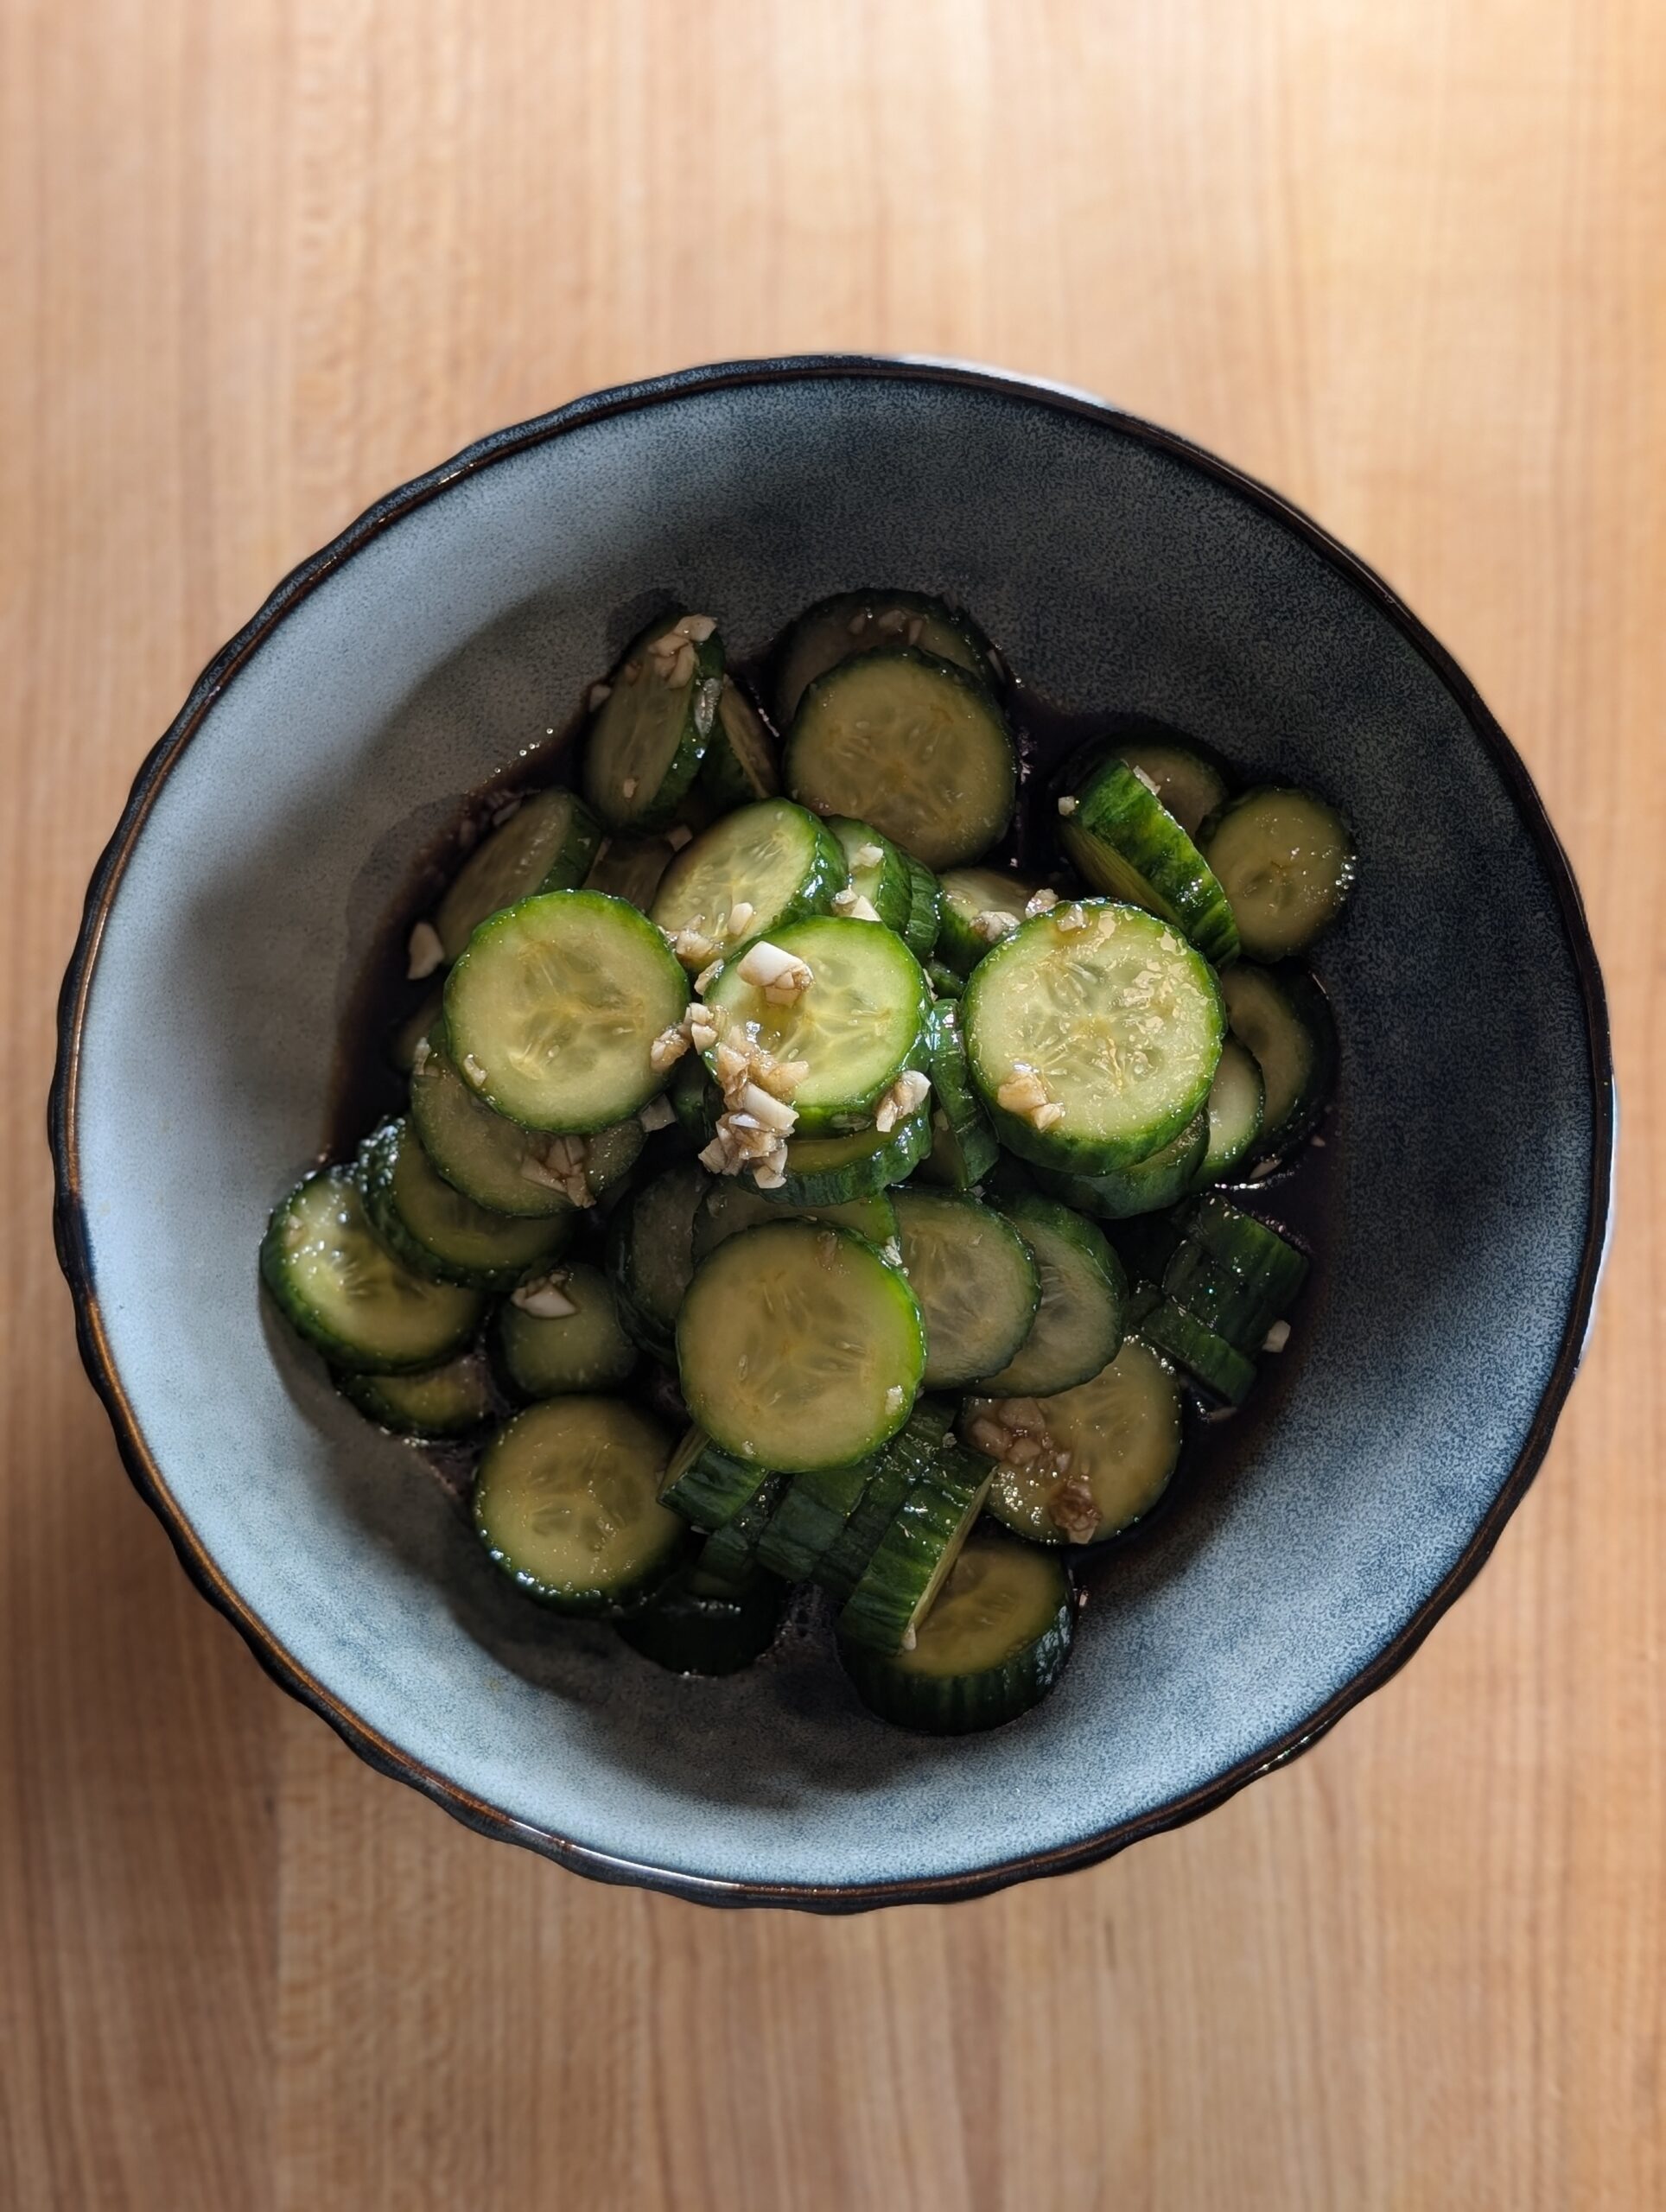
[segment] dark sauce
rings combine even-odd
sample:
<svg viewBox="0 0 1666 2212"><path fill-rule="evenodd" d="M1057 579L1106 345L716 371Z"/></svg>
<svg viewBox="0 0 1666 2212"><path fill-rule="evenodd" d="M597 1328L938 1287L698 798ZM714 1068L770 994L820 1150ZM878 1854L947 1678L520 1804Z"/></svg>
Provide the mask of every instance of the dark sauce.
<svg viewBox="0 0 1666 2212"><path fill-rule="evenodd" d="M391 1042L436 988L436 977L413 982L406 977L408 938L506 807L522 795L567 781L567 762L588 715L582 702L544 740L459 800L455 822L421 850L370 945L348 996L338 1039L322 1159L347 1159L383 1118L403 1111L408 1083L390 1058ZM1262 1439L1299 1382L1306 1317L1318 1300L1338 1202L1338 1106L1333 1097L1313 1134L1271 1172L1243 1184L1220 1186L1231 1201L1285 1232L1311 1256L1312 1272L1288 1317L1291 1332L1286 1351L1260 1357L1257 1384L1242 1410L1210 1409L1193 1393L1178 1469L1156 1507L1122 1535L1073 1558L1082 1586L1091 1592L1129 1550L1153 1541L1212 1495L1245 1478ZM1011 867L1040 880L1066 880L1056 836L1056 799L1062 770L1082 747L1110 740L1177 741L1207 752L1187 732L1141 714L1065 711L1011 677L1002 685L1002 702L1018 745L1019 793L1009 835L984 864ZM458 1441L419 1446L446 1490L465 1504L481 1446ZM672 1424L686 1419L674 1376L646 1362L644 1395ZM730 666L757 702L766 697L766 658ZM674 1157L675 1139L651 1141L633 1180L652 1173L657 1157ZM1253 780L1253 763L1222 762L1239 785ZM598 1213L586 1217L584 1236L598 1244L603 1225ZM1115 1243L1116 1224L1103 1224Z"/></svg>

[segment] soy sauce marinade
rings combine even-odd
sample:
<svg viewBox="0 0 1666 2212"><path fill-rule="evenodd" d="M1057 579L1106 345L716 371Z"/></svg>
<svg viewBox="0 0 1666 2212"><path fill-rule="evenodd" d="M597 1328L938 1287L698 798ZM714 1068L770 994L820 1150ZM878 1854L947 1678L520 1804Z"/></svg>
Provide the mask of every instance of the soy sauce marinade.
<svg viewBox="0 0 1666 2212"><path fill-rule="evenodd" d="M340 1029L322 1159L348 1160L378 1122L404 1109L407 1084L389 1057L390 1040L435 991L439 976L412 982L406 975L410 935L507 805L534 791L578 781L578 742L589 714L582 701L562 725L546 731L511 765L460 800L455 820L420 854L366 953ZM1091 741L1189 739L1186 733L1148 716L1110 709L1085 712L1060 709L1018 679L1002 677L999 692L1020 753L1019 788L1011 828L982 865L1013 868L1044 882L1062 874L1055 806L1056 780L1065 764ZM1262 1361L1256 1389L1237 1414L1200 1415L1195 1402L1178 1467L1156 1506L1122 1534L1073 1556L1078 1580L1090 1592L1116 1567L1113 1557L1170 1528L1252 1463L1267 1426L1275 1419L1302 1366L1305 1318L1317 1298L1312 1276L1293 1307L1288 1349ZM1337 1109L1332 1103L1315 1132L1269 1175L1220 1186L1233 1200L1292 1236L1322 1268L1336 1209ZM420 1448L443 1485L460 1503L467 1501L482 1443L424 1443ZM645 1365L652 1398L667 1421L684 1419L673 1375ZM601 1208L587 1216L571 1256L598 1258L602 1224ZM762 658L731 669L755 699L767 699L767 663ZM1255 780L1250 765L1235 758L1229 764L1244 784ZM654 1171L651 1153L634 1179ZM1115 1244L1118 1224L1103 1224Z"/></svg>

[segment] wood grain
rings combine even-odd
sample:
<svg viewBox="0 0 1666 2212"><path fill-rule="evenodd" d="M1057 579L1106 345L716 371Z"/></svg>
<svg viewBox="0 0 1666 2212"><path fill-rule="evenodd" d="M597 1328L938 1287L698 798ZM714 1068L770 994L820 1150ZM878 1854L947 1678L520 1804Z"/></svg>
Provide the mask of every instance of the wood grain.
<svg viewBox="0 0 1666 2212"><path fill-rule="evenodd" d="M33 2212L358 2212L554 2203L797 2212L863 2205L1299 2212L1658 2206L1664 2202L1662 1260L1666 1060L1648 1007L1660 981L1666 700L1666 19L1644 0L9 0L0 14L0 627L8 798L0 817L4 1419L0 1572L0 2202ZM1466 664L1530 761L1586 887L1612 995L1626 1122L1618 1229L1596 1343L1547 1467L1486 1573L1409 1669L1309 1757L1196 1827L1089 1873L971 1905L828 1923L728 1916L587 1885L470 1834L366 1770L275 1689L189 1588L125 1482L73 1351L68 1301L50 1257L42 1120L54 994L88 872L139 759L207 656L283 571L378 493L490 428L604 382L706 358L821 346L948 352L1083 384L1193 435L1288 491L1383 569Z"/></svg>

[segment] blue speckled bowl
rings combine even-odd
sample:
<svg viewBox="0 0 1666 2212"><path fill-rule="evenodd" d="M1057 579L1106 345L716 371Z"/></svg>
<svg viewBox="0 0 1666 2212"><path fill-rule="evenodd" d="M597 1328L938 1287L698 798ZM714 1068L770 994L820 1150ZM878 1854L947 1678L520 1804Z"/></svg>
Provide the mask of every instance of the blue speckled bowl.
<svg viewBox="0 0 1666 2212"><path fill-rule="evenodd" d="M489 439L380 504L286 582L207 671L144 769L95 880L64 993L53 1120L60 1253L77 1299L84 1353L134 1475L195 1577L275 1675L366 1757L476 1827L590 1872L712 1901L849 1907L957 1897L1085 1863L1203 1809L1314 1738L1401 1662L1478 1567L1542 1459L1588 1325L1608 1206L1613 1102L1601 983L1574 885L1522 765L1455 664L1373 575L1280 499L1182 442L1078 396L960 368L835 358L701 370L591 398ZM367 1427L263 1313L254 1256L268 1206L317 1148L340 1011L376 919L457 798L566 717L651 601L711 607L740 651L754 653L803 604L837 587L893 578L965 601L1038 691L1070 709L1113 705L1182 724L1257 773L1314 781L1348 809L1365 861L1357 906L1323 955L1345 1052L1332 1254L1306 1308L1295 1371L1230 1480L1200 1480L1098 1590L1061 1690L1029 1719L981 1740L921 1742L870 1721L824 1660L807 1651L717 1684L667 1678L599 1629L556 1627L502 1586L408 1450Z"/></svg>

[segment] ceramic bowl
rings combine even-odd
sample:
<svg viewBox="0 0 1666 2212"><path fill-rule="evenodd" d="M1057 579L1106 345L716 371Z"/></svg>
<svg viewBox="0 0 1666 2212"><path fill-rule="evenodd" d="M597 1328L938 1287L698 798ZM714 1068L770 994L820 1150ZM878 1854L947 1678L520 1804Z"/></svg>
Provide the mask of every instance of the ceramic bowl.
<svg viewBox="0 0 1666 2212"><path fill-rule="evenodd" d="M1077 394L949 365L820 358L703 369L597 396L490 438L382 501L288 580L207 670L144 768L94 880L65 990L52 1117L60 1256L76 1297L84 1354L135 1478L197 1580L277 1678L368 1758L476 1827L593 1874L706 1900L835 1909L955 1897L1084 1864L1205 1808L1312 1740L1403 1661L1482 1561L1539 1465L1587 1332L1608 1208L1612 1089L1600 978L1570 871L1520 761L1456 664L1373 575L1279 498L1184 442ZM1364 860L1355 905L1320 960L1343 1039L1326 1244L1277 1387L1244 1438L1099 1573L1072 1668L1034 1715L981 1739L919 1741L867 1718L823 1653L792 1643L768 1663L720 1683L667 1677L599 1628L554 1623L503 1586L412 1451L366 1425L264 1309L254 1258L268 1207L317 1153L341 1014L377 924L459 797L564 721L645 611L671 597L717 612L734 647L754 653L804 604L836 588L894 580L964 602L1043 701L1154 715L1207 739L1253 776L1311 782L1345 807Z"/></svg>

